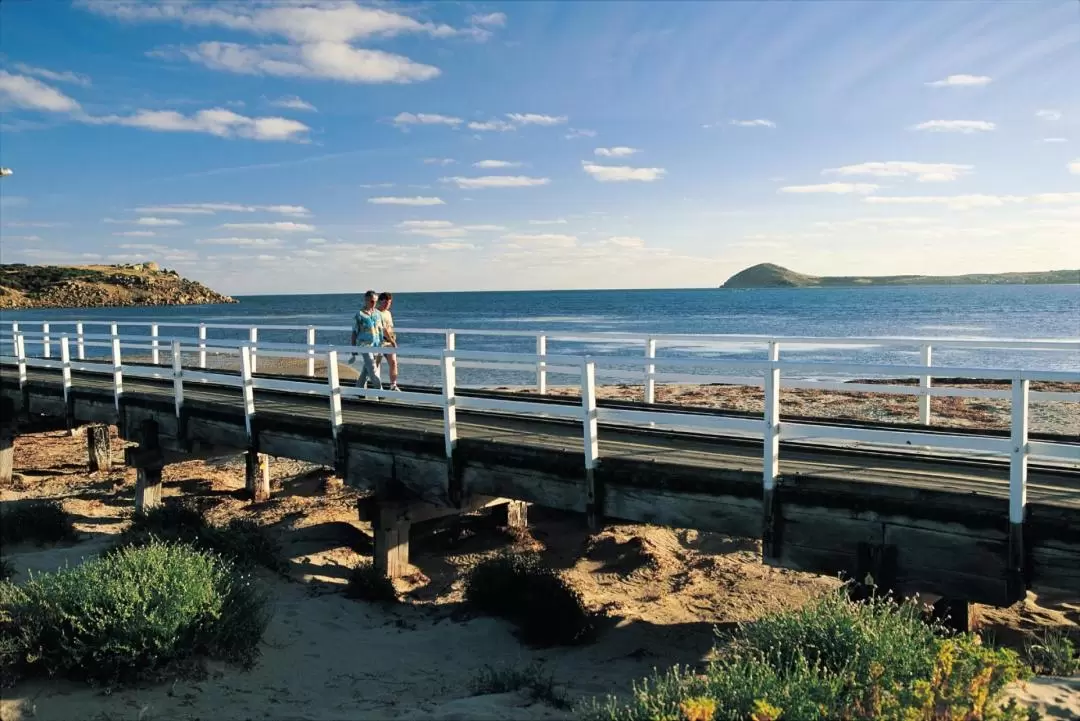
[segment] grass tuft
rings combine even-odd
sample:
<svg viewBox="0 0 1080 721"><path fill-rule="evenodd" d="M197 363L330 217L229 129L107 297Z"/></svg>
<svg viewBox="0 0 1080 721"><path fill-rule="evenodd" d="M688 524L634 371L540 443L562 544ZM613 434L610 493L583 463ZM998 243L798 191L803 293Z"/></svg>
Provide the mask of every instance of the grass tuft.
<svg viewBox="0 0 1080 721"><path fill-rule="evenodd" d="M11 578L15 573L15 568L9 559L0 557L0 581L5 581Z"/></svg>
<svg viewBox="0 0 1080 721"><path fill-rule="evenodd" d="M364 561L355 566L350 572L345 590L346 598L371 602L393 603L398 600L397 592L391 580L386 574L376 568L373 563Z"/></svg>
<svg viewBox="0 0 1080 721"><path fill-rule="evenodd" d="M41 544L73 540L76 535L71 519L58 500L34 500L32 501L11 501L0 504L0 539L6 544L15 544L31 541Z"/></svg>
<svg viewBox="0 0 1080 721"><path fill-rule="evenodd" d="M716 658L703 669L677 667L636 684L630 698L587 702L576 711L581 721L645 721L653 719L728 721L795 721L824 718L941 721L958 718L967 721L1020 721L1029 717L1017 705L1000 706L1004 686L1030 674L1015 652L988 648L974 634L942 635L939 628L925 623L916 604L900 604L879 597L862 603L852 601L839 592L824 596L801 609L770 614L757 621L740 625L716 650Z"/></svg>
<svg viewBox="0 0 1080 721"><path fill-rule="evenodd" d="M479 611L507 619L518 627L522 638L526 643L543 646L576 644L588 641L594 637L595 627L579 593L557 573L545 564L536 553L505 553L480 563L468 572L465 582L465 600Z"/></svg>
<svg viewBox="0 0 1080 721"><path fill-rule="evenodd" d="M258 644L269 620L267 600L249 575L239 572L231 561L191 546L152 541L141 547L128 547L73 567L36 575L19 584L0 584L0 653L10 682L14 676L64 676L106 683L127 682L151 678L201 654L250 666L259 654Z"/></svg>
<svg viewBox="0 0 1080 721"><path fill-rule="evenodd" d="M1066 677L1080 674L1080 655L1072 642L1063 631L1056 629L1047 631L1035 640L1025 645L1025 658L1036 674L1043 675Z"/></svg>
<svg viewBox="0 0 1080 721"><path fill-rule="evenodd" d="M542 664L534 663L524 667L511 667L498 669L488 666L484 667L471 684L472 695L496 694L523 691L532 701L540 702L559 709L569 709L571 704L565 695L557 689L553 675L544 668Z"/></svg>

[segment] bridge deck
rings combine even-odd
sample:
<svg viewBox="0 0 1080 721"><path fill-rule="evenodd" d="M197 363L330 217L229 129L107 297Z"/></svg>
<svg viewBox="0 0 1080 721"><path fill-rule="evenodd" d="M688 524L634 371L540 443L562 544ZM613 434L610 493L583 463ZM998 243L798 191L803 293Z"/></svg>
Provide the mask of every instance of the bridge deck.
<svg viewBox="0 0 1080 721"><path fill-rule="evenodd" d="M799 443L784 443L780 463L775 556L765 560L778 565L829 573L874 570L895 576L896 584L991 603L1015 601L1015 588L1007 581L1009 468L1007 463L904 452L873 452ZM761 492L762 442L601 424L597 486L603 489L602 509L605 516L759 537L764 511ZM471 493L508 497L576 511L584 510L581 424L553 419L459 410L457 423L464 487ZM381 488L389 478L428 498L445 489L446 476L441 409L345 398L343 410L348 457L346 481L355 486ZM1033 464L1028 475L1029 583L1080 592L1080 470ZM273 391L255 391L261 452L332 464L337 458L329 427L327 397ZM190 417L187 435L241 450L246 446L240 388L187 382L184 405ZM172 382L125 376L122 415L130 425L145 417L160 417L164 428L172 421ZM113 411L111 377L75 372L72 391L77 418ZM31 408L44 413L62 392L59 372L31 368L27 377ZM874 548L897 547L899 555L884 572ZM1 379L4 392L13 395L12 372L7 366Z"/></svg>

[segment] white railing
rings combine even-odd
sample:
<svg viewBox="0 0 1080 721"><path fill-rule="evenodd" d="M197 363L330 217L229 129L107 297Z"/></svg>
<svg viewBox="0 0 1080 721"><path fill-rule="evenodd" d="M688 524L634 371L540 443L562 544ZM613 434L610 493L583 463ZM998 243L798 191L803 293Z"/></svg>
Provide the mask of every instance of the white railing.
<svg viewBox="0 0 1080 721"><path fill-rule="evenodd" d="M1080 373L1070 372L948 367L951 376L1009 382L1011 436L879 428L781 421L780 393L786 372L856 372L915 378L926 372L922 365L870 365L781 361L774 341L766 361L666 358L666 364L735 366L765 387L764 412L759 419L703 413L689 409L659 409L644 407L598 408L596 401L597 360L593 357L458 350L449 336L446 349L378 348L378 352L439 365L441 370L438 390L402 392L342 385L338 369L341 354L366 350L362 348L262 342L257 347L260 356L309 360L326 358L327 381L278 378L255 375L256 339L231 342L169 338L121 338L115 323L109 335L84 333L78 337L78 346L109 348L108 361L71 360L69 334L59 334L60 361L45 352L39 357L26 354L27 337L43 344L55 342L55 331L32 332L15 329L12 335L13 356L0 356L0 362L16 365L20 386L26 386L28 367L60 370L66 399L73 384L72 371L111 375L114 399L119 413L125 377L171 381L176 414L182 414L187 383L196 383L238 388L249 437L257 407L257 391L275 391L327 397L327 419L336 438L343 424L342 399L355 398L440 408L444 417L443 430L448 456L457 445L457 409L516 414L581 423L584 447L583 470L591 490L593 471L601 458L597 422L757 438L763 442L763 491L772 492L780 473L780 441L836 442L963 452L962 459L974 452L1008 458L1010 466L1010 521L1021 523L1026 505L1027 465L1032 456L1080 465L1080 444L1028 440L1031 381L1080 382ZM581 389L580 403L458 395L456 373L463 363L475 367L506 366L559 368L560 373L575 373ZM169 368L142 363L123 363L123 351L160 350L163 343L168 348ZM201 357L209 350L238 356L240 375L206 369ZM918 394L919 386L874 386L875 391ZM969 395L960 388L938 388L934 395ZM1080 393L1047 393L1062 400L1080 401ZM184 366L185 355L199 359L196 367Z"/></svg>
<svg viewBox="0 0 1080 721"><path fill-rule="evenodd" d="M933 385L934 376L959 375L953 367L932 365L933 349L992 349L1072 353L1080 369L1080 340L960 339L934 338L833 337L696 334L641 335L625 333L596 333L470 329L456 330L415 327L398 328L399 337L412 335L442 338L444 351L457 349L457 336L532 338L535 342L535 360L526 361L524 355L516 353L514 362L485 364L486 369L535 374L535 391L547 395L550 374L576 375L576 369L549 365L547 347L550 340L644 346L642 356L594 355L606 379L642 383L644 403L655 403L657 383L720 383L765 388L765 378L755 377L672 372L671 367L698 370L703 366L739 368L737 361L726 361L718 366L713 360L657 357L658 345L677 346L681 343L761 346L770 361L779 361L781 348L819 347L858 348L870 347L918 350L921 371L913 376L918 388L872 383L853 383L836 380L787 378L785 388L909 395L918 396L918 423L931 425L931 398L945 396L997 399L1011 399L1010 390L986 388L938 388ZM258 342L260 331L303 334L307 377L316 377L317 333L348 333L350 326L213 324L149 321L50 321L33 323L41 326L40 343L43 358L50 358L55 337L54 326L72 326L75 331L78 360L85 360L86 326L108 326L111 336L117 335L119 328L150 328L151 362L160 364L159 333L163 329L195 331L198 345L198 367L207 369L207 352L215 342L208 340L208 331L245 331L252 350L252 371L258 372L258 350L273 345ZM829 364L823 372L870 374L873 367L863 364L849 364L843 367ZM1032 401L1076 400L1075 394L1031 391ZM402 358L404 363L439 366L435 357ZM12 322L10 331L0 328L0 342L20 330L20 322ZM478 368L476 363L463 363L460 368ZM229 339L234 346L240 339ZM641 369L627 372L626 367Z"/></svg>

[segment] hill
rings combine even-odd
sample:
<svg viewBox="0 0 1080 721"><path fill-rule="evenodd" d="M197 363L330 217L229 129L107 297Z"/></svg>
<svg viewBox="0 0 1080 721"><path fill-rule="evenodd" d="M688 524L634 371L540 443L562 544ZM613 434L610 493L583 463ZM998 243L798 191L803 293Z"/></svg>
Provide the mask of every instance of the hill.
<svg viewBox="0 0 1080 721"><path fill-rule="evenodd" d="M990 274L973 274L950 276L901 275L893 276L813 276L799 273L771 263L763 263L745 269L730 277L721 287L730 289L747 288L787 288L934 285L1066 284L1080 284L1080 269L1051 271Z"/></svg>
<svg viewBox="0 0 1080 721"><path fill-rule="evenodd" d="M182 278L174 271L159 269L156 262L132 265L68 266L38 266L18 264L0 265L0 308L14 309L27 308L58 308L210 304L236 303L232 298L218 293L195 281Z"/></svg>

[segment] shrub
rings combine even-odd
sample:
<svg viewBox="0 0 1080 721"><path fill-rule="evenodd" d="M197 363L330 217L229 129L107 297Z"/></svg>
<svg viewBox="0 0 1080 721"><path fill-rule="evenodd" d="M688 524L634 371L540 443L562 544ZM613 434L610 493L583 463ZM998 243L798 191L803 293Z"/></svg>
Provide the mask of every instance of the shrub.
<svg viewBox="0 0 1080 721"><path fill-rule="evenodd" d="M14 544L29 541L34 541L40 544L57 542L74 539L75 533L71 519L59 501L51 500L34 500L32 501L14 501L0 504L0 537L4 543Z"/></svg>
<svg viewBox="0 0 1080 721"><path fill-rule="evenodd" d="M248 519L234 519L222 527L209 524L202 513L188 499L167 499L164 503L144 513L137 514L128 528L122 533L107 554L123 548L144 546L156 540L190 544L219 554L242 566L263 566L279 572L285 571L280 544L266 528Z"/></svg>
<svg viewBox="0 0 1080 721"><path fill-rule="evenodd" d="M374 602L397 602L397 592L392 582L386 574L379 570L371 562L362 562L350 571L345 591L347 597L353 599Z"/></svg>
<svg viewBox="0 0 1080 721"><path fill-rule="evenodd" d="M569 708L570 704L565 695L557 691L553 676L538 662L525 667L513 667L498 669L486 666L472 682L471 687L473 695L495 694L522 691L533 701L541 702L556 708Z"/></svg>
<svg viewBox="0 0 1080 721"><path fill-rule="evenodd" d="M1025 658L1036 674L1056 676L1069 676L1080 674L1080 658L1075 647L1068 637L1064 632L1055 629L1047 631L1038 639L1025 645Z"/></svg>
<svg viewBox="0 0 1080 721"><path fill-rule="evenodd" d="M135 680L160 673L172 665L203 654L249 665L258 656L258 643L269 619L266 600L249 577L237 572L230 561L189 546L152 541L145 546L124 548L76 567L38 575L19 585L6 583L0 594L0 655L15 656L14 670L25 674L63 675L107 682Z"/></svg>
<svg viewBox="0 0 1080 721"><path fill-rule="evenodd" d="M0 558L0 581L5 581L9 579L14 575L15 571L13 564L7 558Z"/></svg>
<svg viewBox="0 0 1080 721"><path fill-rule="evenodd" d="M884 598L856 604L838 593L825 596L798 611L783 611L738 627L703 672L677 667L636 685L630 700L623 702L613 698L581 706L578 717L591 721L643 721L647 719L699 719L773 721L830 718L934 721L960 718L970 721L1027 718L1017 706L1000 707L999 700L1005 685L1027 674L1014 651L986 648L975 635L942 636L920 619L919 609L913 604L897 604Z"/></svg>
<svg viewBox="0 0 1080 721"><path fill-rule="evenodd" d="M518 627L523 641L538 645L568 645L584 642L593 636L594 626L579 593L535 554L502 554L477 565L466 575L465 600L481 612L508 619Z"/></svg>

